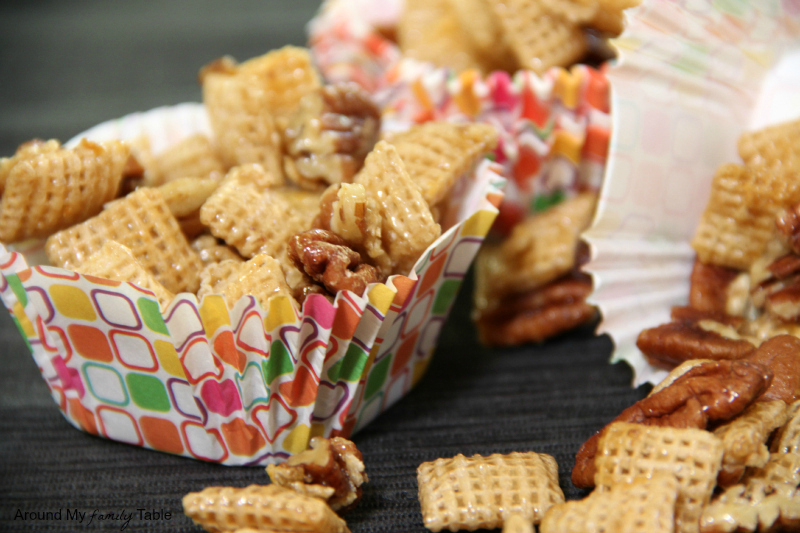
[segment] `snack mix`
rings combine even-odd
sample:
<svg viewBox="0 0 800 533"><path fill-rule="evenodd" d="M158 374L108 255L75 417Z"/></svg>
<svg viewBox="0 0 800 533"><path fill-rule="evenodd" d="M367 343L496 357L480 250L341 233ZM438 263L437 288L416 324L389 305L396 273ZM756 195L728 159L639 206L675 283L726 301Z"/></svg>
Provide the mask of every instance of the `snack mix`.
<svg viewBox="0 0 800 533"><path fill-rule="evenodd" d="M307 49L289 46L240 63L227 56L200 69L200 79L213 137L195 134L160 153L152 153L148 140L99 142L83 140L73 148L63 148L58 141L32 141L20 146L16 154L0 161L0 242L11 244L34 238L46 238L45 249L50 264L92 276L134 283L153 292L164 310L176 293L220 294L231 308L243 295L254 295L263 306L272 295L284 295L300 307L308 294L322 294L331 300L342 289L362 295L370 283L383 282L393 274L408 274L423 251L440 236L445 202L461 176L471 171L497 144L497 133L493 127L432 122L387 140L380 140L381 115L369 94L354 84L324 84Z"/></svg>
<svg viewBox="0 0 800 533"><path fill-rule="evenodd" d="M199 492L187 494L182 501L185 514L197 524L212 533L234 531L341 533L349 533L348 525L339 515L353 508L360 501L363 483L368 481L361 454L353 442L340 437L328 438L316 437L310 441L310 448L293 456L285 463L278 466L268 465L267 472L272 483L265 485L252 485L242 488L214 486L206 488Z"/></svg>

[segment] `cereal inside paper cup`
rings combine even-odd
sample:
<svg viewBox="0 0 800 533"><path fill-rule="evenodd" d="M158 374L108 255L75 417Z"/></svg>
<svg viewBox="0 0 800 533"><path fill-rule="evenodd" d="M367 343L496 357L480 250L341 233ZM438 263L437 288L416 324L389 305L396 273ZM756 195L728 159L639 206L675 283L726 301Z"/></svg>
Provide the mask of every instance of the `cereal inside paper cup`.
<svg viewBox="0 0 800 533"><path fill-rule="evenodd" d="M403 1L347 0L327 0L308 27L310 47L322 75L330 82L355 82L372 91L383 114L382 129L389 132L432 120L487 123L497 127L501 136L494 158L510 178L495 230L502 235L529 213L540 212L567 197L599 189L604 169L610 132L609 85L603 70L578 63L569 69L554 67L538 74L531 70L521 69L511 74L501 69L481 74L478 70L438 67L430 62L405 57L391 35L395 35L404 7Z"/></svg>
<svg viewBox="0 0 800 533"><path fill-rule="evenodd" d="M660 382L666 372L650 366L636 347L636 338L643 329L668 322L671 306L686 304L695 253L690 243L707 202L712 178L720 164L738 162L737 139L742 132L797 118L800 114L800 10L794 2L645 1L641 6L627 11L627 29L614 43L619 51L619 61L606 73L612 86L612 134L606 173L593 226L584 235L592 247L592 260L587 266L596 287L591 299L602 310L601 332L609 333L615 344L613 361L625 360L635 371L635 384Z"/></svg>
<svg viewBox="0 0 800 533"><path fill-rule="evenodd" d="M229 307L220 295L180 293L162 309L154 292L130 283L113 281L54 267L42 260L40 243L30 242L0 247L0 291L4 303L26 340L54 399L69 422L79 429L121 442L226 465L272 464L306 448L311 436L349 436L397 401L421 378L432 355L440 331L467 270L497 214L502 197L502 168L487 159L467 175L447 205L448 219L453 221L420 257L409 276L393 275L384 283L369 284L363 295L341 290L332 302L320 295L309 295L300 310L288 296L272 296L264 306L248 294ZM80 138L133 140L146 135L154 154L196 133L210 132L205 108L200 104L184 104L131 115L97 126L66 144L75 146Z"/></svg>

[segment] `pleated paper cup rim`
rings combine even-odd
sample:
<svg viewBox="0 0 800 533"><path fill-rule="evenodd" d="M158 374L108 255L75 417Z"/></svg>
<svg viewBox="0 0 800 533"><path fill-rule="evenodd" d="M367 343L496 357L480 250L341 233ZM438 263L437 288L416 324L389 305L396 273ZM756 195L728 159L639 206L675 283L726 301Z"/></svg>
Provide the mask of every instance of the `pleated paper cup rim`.
<svg viewBox="0 0 800 533"><path fill-rule="evenodd" d="M800 116L800 6L791 2L718 2L710 0L644 0L641 6L626 11L626 31L612 43L619 50L619 61L607 71L612 87L612 131L607 168L593 225L584 235L591 247L592 259L585 268L593 276L594 290L589 300L600 308L602 319L598 332L609 334L615 345L612 361L625 361L634 369L634 385L660 382L666 372L650 366L636 346L637 335L644 329L668 322L671 307L688 303L690 273L695 255L690 243L709 196L712 178L719 164L738 161L736 139L743 132Z"/></svg>
<svg viewBox="0 0 800 533"><path fill-rule="evenodd" d="M87 276L41 263L41 242L15 247L0 245L0 296L26 341L52 395L67 420L81 430L126 443L226 465L260 465L277 462L306 448L311 436L350 436L406 394L425 372L454 299L472 261L496 215L505 181L497 164L485 159L475 171L464 177L449 211L455 222L424 252L409 276L393 276L385 283L370 285L362 296L342 290L332 303L320 295L309 297L300 310L287 297L272 297L264 308L251 296L242 297L230 310L221 296L209 295L199 301L194 294L180 293L162 312L153 293L131 284ZM134 114L96 126L65 144L75 144L80 138L132 140L146 133L155 154L193 133L210 133L203 105L188 103Z"/></svg>

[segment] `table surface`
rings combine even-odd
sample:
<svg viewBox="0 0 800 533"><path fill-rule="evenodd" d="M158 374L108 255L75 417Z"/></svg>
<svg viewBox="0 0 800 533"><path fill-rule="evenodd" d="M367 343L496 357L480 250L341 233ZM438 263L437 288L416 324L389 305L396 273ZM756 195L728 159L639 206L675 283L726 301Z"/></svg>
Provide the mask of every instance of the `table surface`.
<svg viewBox="0 0 800 533"><path fill-rule="evenodd" d="M416 467L422 462L462 453L466 455L534 451L552 454L559 464L560 484L569 500L585 496L568 479L579 444L648 391L631 387L632 371L623 364L609 364L612 343L588 327L542 344L491 350L478 345L469 317L471 291L468 279L444 329L430 367L415 389L352 438L363 453L370 480L358 507L345 517L353 532L424 531L417 495ZM197 77L198 67L225 54L244 60L285 44L305 44L305 25L319 6L311 0L288 2L256 0L225 2L202 0L99 2L75 1L2 2L0 16L0 156L10 156L18 144L34 137L66 140L97 123L132 112L188 101L201 101ZM181 496L211 485L243 486L269 482L263 468L225 467L138 448L82 433L66 422L52 400L24 342L6 313L0 315L0 531L130 530L188 532L202 531L181 512ZM83 523L67 518L67 510L87 513ZM51 517L21 519L20 514L49 512ZM121 516L87 523L92 514Z"/></svg>

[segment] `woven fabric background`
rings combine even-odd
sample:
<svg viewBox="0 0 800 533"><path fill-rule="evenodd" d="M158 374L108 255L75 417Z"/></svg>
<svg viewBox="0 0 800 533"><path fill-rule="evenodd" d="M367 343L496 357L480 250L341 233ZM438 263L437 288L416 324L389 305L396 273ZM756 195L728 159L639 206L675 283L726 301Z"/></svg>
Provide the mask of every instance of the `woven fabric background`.
<svg viewBox="0 0 800 533"><path fill-rule="evenodd" d="M631 372L624 364L610 365L611 342L586 328L541 345L491 351L478 345L470 320L470 281L463 288L426 376L410 394L353 437L363 453L369 477L361 504L345 517L352 532L424 532L417 496L416 468L420 463L442 457L532 450L552 454L560 466L560 483L569 500L584 496L568 479L579 444L647 391L631 389ZM201 98L195 75L202 65L225 54L244 60L285 44L305 44L305 24L318 8L318 2L175 0L169 3L133 0L125 2L3 2L0 14L0 156L10 156L18 144L34 137L67 139L97 123L132 112ZM224 467L137 448L85 434L68 424L52 401L26 346L7 314L1 313L0 324L0 531L108 531L201 532L182 512L181 496L211 485L243 486L269 482L264 469ZM51 519L19 518L20 514L49 512ZM86 513L83 522L68 518L67 511ZM116 515L101 521L97 516Z"/></svg>

